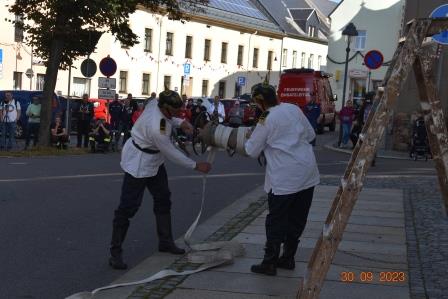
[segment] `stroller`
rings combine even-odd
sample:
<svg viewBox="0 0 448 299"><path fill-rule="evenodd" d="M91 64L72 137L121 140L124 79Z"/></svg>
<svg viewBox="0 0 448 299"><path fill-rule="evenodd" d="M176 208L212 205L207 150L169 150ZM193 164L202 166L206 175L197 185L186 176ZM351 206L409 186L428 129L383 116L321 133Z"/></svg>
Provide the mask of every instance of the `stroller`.
<svg viewBox="0 0 448 299"><path fill-rule="evenodd" d="M423 117L419 117L415 122L413 128L411 144L411 149L409 153L410 157L416 161L419 158L423 158L427 161L429 156L431 156L428 139L425 123Z"/></svg>

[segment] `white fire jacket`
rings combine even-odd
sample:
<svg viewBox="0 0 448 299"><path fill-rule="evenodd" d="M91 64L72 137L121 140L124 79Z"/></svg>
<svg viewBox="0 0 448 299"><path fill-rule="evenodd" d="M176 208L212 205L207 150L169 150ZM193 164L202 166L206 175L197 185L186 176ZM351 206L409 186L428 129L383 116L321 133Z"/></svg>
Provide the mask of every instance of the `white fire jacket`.
<svg viewBox="0 0 448 299"><path fill-rule="evenodd" d="M181 166L193 169L196 167L196 162L186 156L174 146L170 139L172 128L180 126L183 120L178 118L169 119L164 116L157 105L157 101L152 101L146 107L144 111L132 128L131 135L132 137L128 139L122 151L121 160L120 164L123 170L134 177L139 178L151 177L156 175L159 167L165 162L165 158ZM155 150L161 151L155 154L146 153L137 148L132 142L133 141L141 148ZM164 129L161 122L165 122Z"/></svg>
<svg viewBox="0 0 448 299"><path fill-rule="evenodd" d="M246 153L253 158L257 158L263 150L267 163L264 190L268 193L271 189L274 195L281 195L292 194L319 184L320 178L318 169L312 146L310 142L315 138L315 134L314 130L300 108L295 105L284 103L278 105L270 108L264 121L260 121L245 145Z"/></svg>

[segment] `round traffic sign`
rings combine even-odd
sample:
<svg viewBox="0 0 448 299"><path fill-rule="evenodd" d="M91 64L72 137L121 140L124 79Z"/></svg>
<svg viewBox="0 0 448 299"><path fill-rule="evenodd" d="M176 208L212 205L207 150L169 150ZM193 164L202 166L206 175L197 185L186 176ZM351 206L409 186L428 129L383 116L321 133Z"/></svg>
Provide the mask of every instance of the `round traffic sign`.
<svg viewBox="0 0 448 299"><path fill-rule="evenodd" d="M97 70L97 68L96 64L92 59L88 58L83 61L81 65L81 71L82 75L88 78L93 77L95 74Z"/></svg>
<svg viewBox="0 0 448 299"><path fill-rule="evenodd" d="M114 59L113 59L109 56L107 56L100 61L99 67L102 74L107 77L110 77L114 75L117 69L117 65Z"/></svg>
<svg viewBox="0 0 448 299"><path fill-rule="evenodd" d="M431 13L430 17L433 18L444 18L448 17L448 4L446 4L438 7ZM447 45L448 45L448 31L444 31L438 34L437 34L432 37L433 40L440 44Z"/></svg>
<svg viewBox="0 0 448 299"><path fill-rule="evenodd" d="M367 67L372 70L375 69L377 69L382 66L384 59L384 58L381 52L377 50L370 50L364 57L364 62Z"/></svg>

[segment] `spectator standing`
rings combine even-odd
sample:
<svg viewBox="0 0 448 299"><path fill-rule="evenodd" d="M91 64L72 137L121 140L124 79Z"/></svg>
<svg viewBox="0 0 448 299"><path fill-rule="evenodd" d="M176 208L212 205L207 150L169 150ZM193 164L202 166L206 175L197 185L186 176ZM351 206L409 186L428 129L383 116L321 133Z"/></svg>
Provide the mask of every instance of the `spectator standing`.
<svg viewBox="0 0 448 299"><path fill-rule="evenodd" d="M116 136L116 140L118 144L118 142L120 137L119 133L121 130L121 122L123 110L123 104L121 103L120 102L118 98L118 94L116 94L114 100L110 103L108 108L109 110L110 120L110 124L111 130L115 131L117 133Z"/></svg>
<svg viewBox="0 0 448 299"><path fill-rule="evenodd" d="M321 113L321 108L320 104L316 103L316 100L314 95L312 95L311 98L310 102L306 105L304 111L307 118L314 130L317 131L318 121L319 118Z"/></svg>
<svg viewBox="0 0 448 299"><path fill-rule="evenodd" d="M5 98L1 104L0 115L1 125L2 139L2 143L0 144L0 148L6 148L6 151L12 149L13 144L13 140L15 141L16 121L20 119L21 111L20 103L13 98L11 92L5 92Z"/></svg>
<svg viewBox="0 0 448 299"><path fill-rule="evenodd" d="M316 103L315 95L311 95L311 97L310 101L304 108L304 113L306 117L310 123L315 132L317 132L318 126L318 122L321 112L321 105ZM314 147L316 143L316 138L311 143Z"/></svg>
<svg viewBox="0 0 448 299"><path fill-rule="evenodd" d="M341 122L342 126L342 141L339 147L342 148L348 147L347 146L349 140L352 125L355 115L352 102L351 100L348 100L345 107L343 107L339 113L339 118Z"/></svg>
<svg viewBox="0 0 448 299"><path fill-rule="evenodd" d="M150 96L147 100L144 105L145 105L145 108L148 104L149 103L153 101L156 100L156 96L157 96L155 92L152 92Z"/></svg>
<svg viewBox="0 0 448 299"><path fill-rule="evenodd" d="M203 101L202 99L198 99L196 105L193 105L191 109L191 123L195 126L200 122L198 119L199 115L200 116L202 120L201 122L206 120L207 116L206 117L207 109L206 107L202 105Z"/></svg>
<svg viewBox="0 0 448 299"><path fill-rule="evenodd" d="M225 117L225 109L223 104L220 100L218 96L215 96L214 99L213 104L209 106L208 112L212 117L214 119L218 119L219 123L221 123L224 121Z"/></svg>
<svg viewBox="0 0 448 299"><path fill-rule="evenodd" d="M124 102L123 110L121 118L121 131L123 134L123 138L122 145L124 145L127 140L130 136L131 128L132 130L132 119L133 109L130 101L127 97Z"/></svg>
<svg viewBox="0 0 448 299"><path fill-rule="evenodd" d="M133 97L131 93L130 92L127 96L127 102L128 100L132 109L132 113L136 111L138 108L138 103L136 99L133 99Z"/></svg>
<svg viewBox="0 0 448 299"><path fill-rule="evenodd" d="M138 103L138 107L136 111L133 112L132 117L132 124L134 125L139 117L140 117L143 112L145 108L145 107L144 103Z"/></svg>
<svg viewBox="0 0 448 299"><path fill-rule="evenodd" d="M69 140L67 132L64 124L62 121L60 116L56 116L55 121L55 122L50 125L51 139L51 143L59 148L67 149L67 144Z"/></svg>
<svg viewBox="0 0 448 299"><path fill-rule="evenodd" d="M94 108L93 104L88 101L88 95L84 94L77 113L78 126L77 131L77 147L80 148L83 143L85 149L88 147L90 127L94 114ZM84 137L84 144L83 142Z"/></svg>
<svg viewBox="0 0 448 299"><path fill-rule="evenodd" d="M27 149L30 143L31 137L32 134L33 136L33 146L36 146L38 142L40 123L41 105L40 100L37 96L33 96L32 98L32 102L28 107L26 111L26 115L28 116L28 122L26 138L25 146L25 150Z"/></svg>

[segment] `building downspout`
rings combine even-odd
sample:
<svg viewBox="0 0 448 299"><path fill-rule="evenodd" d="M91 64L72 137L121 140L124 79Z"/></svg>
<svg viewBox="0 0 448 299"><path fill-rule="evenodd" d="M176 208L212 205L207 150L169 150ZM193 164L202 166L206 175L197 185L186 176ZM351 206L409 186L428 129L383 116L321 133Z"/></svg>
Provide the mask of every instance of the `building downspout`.
<svg viewBox="0 0 448 299"><path fill-rule="evenodd" d="M159 40L158 57L157 65L156 82L156 92L158 95L159 79L160 61L161 43L162 24L162 23L164 15L160 17L159 32Z"/></svg>
<svg viewBox="0 0 448 299"><path fill-rule="evenodd" d="M249 40L248 51L248 56L247 63L248 67L247 69L249 72L250 62L250 54L251 40L252 36L257 34L258 33L257 29L254 33L250 34ZM245 92L247 92L247 89L248 85L246 82L245 88Z"/></svg>
<svg viewBox="0 0 448 299"><path fill-rule="evenodd" d="M282 72L283 55L283 48L284 44L285 32L286 31L282 30L284 35L282 38L281 45L280 58L279 75L280 76Z"/></svg>

